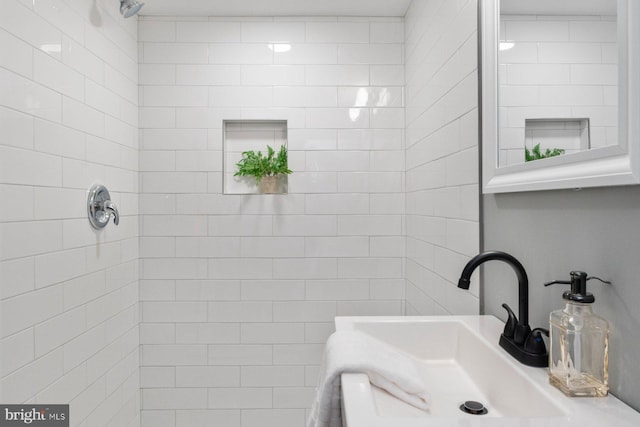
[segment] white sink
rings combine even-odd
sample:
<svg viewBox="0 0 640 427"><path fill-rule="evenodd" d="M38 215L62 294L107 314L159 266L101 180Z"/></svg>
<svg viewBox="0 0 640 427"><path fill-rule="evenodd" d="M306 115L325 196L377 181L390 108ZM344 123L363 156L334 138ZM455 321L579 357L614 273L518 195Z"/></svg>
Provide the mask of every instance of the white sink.
<svg viewBox="0 0 640 427"><path fill-rule="evenodd" d="M336 330L358 330L387 343L407 355L412 360L425 383L432 398L431 409L427 412L417 409L370 385L365 374L342 374L342 384L344 421L347 427L364 427L485 426L603 426L640 426L640 415L613 397L601 398L568 398L547 383L547 369L528 367L520 364L497 345L504 324L492 316L436 316L428 317L336 317ZM472 415L460 411L460 405L469 400L483 403L488 411L485 415Z"/></svg>

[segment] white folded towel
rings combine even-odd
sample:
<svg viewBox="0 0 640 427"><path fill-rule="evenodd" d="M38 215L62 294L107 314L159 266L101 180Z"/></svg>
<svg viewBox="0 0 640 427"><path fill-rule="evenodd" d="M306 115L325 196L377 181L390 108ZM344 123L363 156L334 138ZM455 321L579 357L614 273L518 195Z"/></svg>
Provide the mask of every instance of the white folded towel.
<svg viewBox="0 0 640 427"><path fill-rule="evenodd" d="M306 427L342 427L340 380L342 373L367 373L370 383L385 390L399 399L416 407L425 410L429 408L430 398L414 364L407 357L383 342L357 331L338 331L329 337L325 349L316 395Z"/></svg>

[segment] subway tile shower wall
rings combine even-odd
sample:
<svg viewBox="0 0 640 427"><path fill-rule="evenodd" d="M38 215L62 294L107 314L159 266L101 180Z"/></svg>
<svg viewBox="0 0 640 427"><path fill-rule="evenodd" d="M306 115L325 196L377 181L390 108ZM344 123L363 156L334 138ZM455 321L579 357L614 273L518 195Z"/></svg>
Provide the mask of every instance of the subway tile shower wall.
<svg viewBox="0 0 640 427"><path fill-rule="evenodd" d="M158 18L122 19L113 0L75 2L6 0L0 20L0 200L0 238L0 402L71 403L71 426L150 427L224 426L229 427L302 427L313 396L322 351L336 315L460 314L477 312L478 302L473 292L457 293L454 276L478 249L477 116L475 1L414 0L405 18ZM223 195L222 122L226 120L287 120L291 170L287 195ZM87 222L85 210L87 190L95 180L106 184L123 217L96 235Z"/></svg>
<svg viewBox="0 0 640 427"><path fill-rule="evenodd" d="M404 119L404 21L399 18L226 18L197 19L144 17L139 21L140 85L141 284L142 426L149 427L207 425L233 427L302 427L313 398L324 342L332 332L335 315L399 315L404 313L405 200ZM295 172L288 179L289 195L238 195L222 194L222 120L287 120L290 168Z"/></svg>
<svg viewBox="0 0 640 427"><path fill-rule="evenodd" d="M140 425L139 362L138 150L137 27L135 20L123 20L114 1L80 2L3 0L0 22L0 403L70 404L70 426L136 427ZM97 234L89 224L86 212L87 191L96 180L107 185L121 215L119 227L112 224Z"/></svg>
<svg viewBox="0 0 640 427"><path fill-rule="evenodd" d="M479 314L477 277L473 278L471 292L461 292L456 286L459 275L467 260L479 251L479 213L477 57L477 1L420 0L412 2L405 18L406 44L406 201L406 315L460 314Z"/></svg>

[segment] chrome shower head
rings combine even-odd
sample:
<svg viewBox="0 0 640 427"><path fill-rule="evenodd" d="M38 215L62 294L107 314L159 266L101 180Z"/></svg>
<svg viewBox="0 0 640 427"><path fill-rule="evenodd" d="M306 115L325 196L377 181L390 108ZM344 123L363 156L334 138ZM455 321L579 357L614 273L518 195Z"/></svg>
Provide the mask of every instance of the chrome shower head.
<svg viewBox="0 0 640 427"><path fill-rule="evenodd" d="M144 4L136 0L120 0L120 11L122 15L126 18L128 18L137 14Z"/></svg>

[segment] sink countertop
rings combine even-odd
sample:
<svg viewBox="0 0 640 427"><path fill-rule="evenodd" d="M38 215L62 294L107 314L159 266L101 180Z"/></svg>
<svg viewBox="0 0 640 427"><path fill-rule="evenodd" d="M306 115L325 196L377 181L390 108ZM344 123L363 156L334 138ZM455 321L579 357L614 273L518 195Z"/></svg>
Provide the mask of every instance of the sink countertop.
<svg viewBox="0 0 640 427"><path fill-rule="evenodd" d="M336 330L360 329L359 325L372 324L423 324L443 322L448 323L454 322L461 323L482 341L485 346L490 348L498 358L500 365L507 364L512 376L526 376L526 385L552 403L556 410L549 412L554 415L532 416L495 415L491 417L465 414L461 412L437 415L423 412L400 401L370 385L367 374L342 374L343 419L346 427L435 427L439 426L454 427L606 427L640 427L640 413L636 411L611 395L603 398L569 398L548 383L547 369L529 367L519 363L498 346L498 341L504 325L501 321L492 316L382 316L378 317L335 317Z"/></svg>

